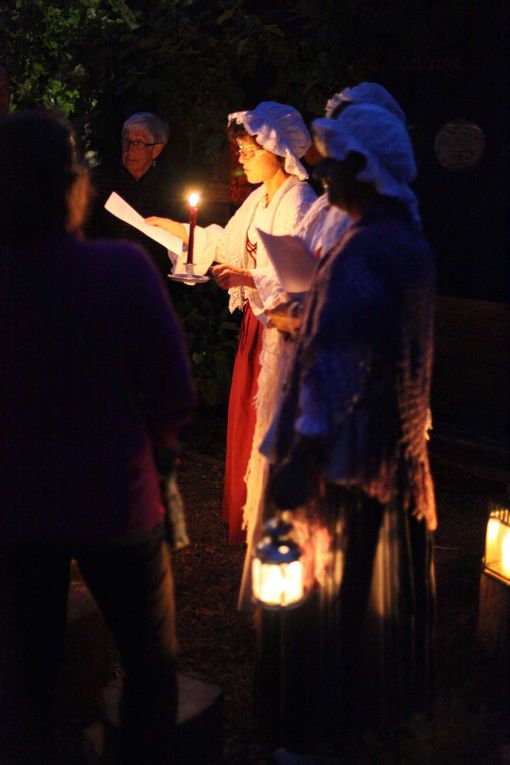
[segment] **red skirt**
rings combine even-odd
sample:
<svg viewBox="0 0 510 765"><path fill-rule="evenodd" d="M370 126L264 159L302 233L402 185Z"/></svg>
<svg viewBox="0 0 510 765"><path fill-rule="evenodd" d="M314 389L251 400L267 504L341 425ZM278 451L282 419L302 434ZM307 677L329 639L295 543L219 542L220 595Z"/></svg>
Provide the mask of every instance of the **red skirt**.
<svg viewBox="0 0 510 765"><path fill-rule="evenodd" d="M223 501L223 515L228 527L228 543L232 545L244 543L247 533L242 529L243 511L246 500L246 486L244 478L246 472L251 451L256 419L255 406L254 402L257 391L260 368L259 359L264 328L252 312L248 303L244 310L234 365L229 401Z"/></svg>

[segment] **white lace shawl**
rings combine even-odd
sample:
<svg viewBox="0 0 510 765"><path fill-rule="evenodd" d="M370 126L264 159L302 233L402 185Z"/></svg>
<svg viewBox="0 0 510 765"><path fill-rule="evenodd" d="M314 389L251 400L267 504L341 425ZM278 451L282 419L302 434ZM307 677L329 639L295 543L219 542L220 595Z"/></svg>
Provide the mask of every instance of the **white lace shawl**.
<svg viewBox="0 0 510 765"><path fill-rule="evenodd" d="M347 213L332 205L328 201L327 194L323 194L315 200L303 219L294 232L294 234L305 242L311 252L321 257L337 244L352 222Z"/></svg>
<svg viewBox="0 0 510 765"><path fill-rule="evenodd" d="M213 262L228 263L240 267L250 269L256 285L255 289L243 287L229 289L229 307L231 311L243 307L248 300L254 313L264 323L263 311L272 308L284 299L285 294L280 285L267 254L262 246L258 244L256 269L251 268L245 252L246 235L250 227L257 218L266 194L265 185L260 185L245 201L224 228L215 223L205 228L197 226L195 230L194 261L197 273L204 273ZM271 234L287 234L292 232L316 198L314 191L306 182L301 182L294 176L290 176L277 191L263 215L261 228Z"/></svg>
<svg viewBox="0 0 510 765"><path fill-rule="evenodd" d="M248 229L253 242L253 224L263 221L262 229L270 234L284 235L293 233L317 197L308 183L299 181L295 176L290 176L279 189L264 212L260 213L266 193L264 185L252 192L224 228L214 224L205 228L197 226L195 230L194 261L196 273L204 273L212 262L226 262L244 268L250 268L256 287L230 289L229 309L243 308L247 300L255 315L265 325L264 310L272 308L287 297L262 245L258 241L256 268L251 268L245 250ZM258 381L258 390L255 402L256 412L256 423L250 458L245 478L247 485L247 499L244 511L244 524L251 538L253 527L261 518L261 504L264 498L267 472L267 460L259 453L259 446L275 413L280 397L280 387L287 356L285 338L278 330L265 326L259 362L261 367Z"/></svg>

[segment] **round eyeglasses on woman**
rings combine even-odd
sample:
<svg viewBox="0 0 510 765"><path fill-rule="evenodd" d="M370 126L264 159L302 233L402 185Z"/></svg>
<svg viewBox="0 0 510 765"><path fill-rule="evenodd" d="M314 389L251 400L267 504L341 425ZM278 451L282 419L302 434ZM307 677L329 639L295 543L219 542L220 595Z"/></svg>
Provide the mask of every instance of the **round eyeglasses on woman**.
<svg viewBox="0 0 510 765"><path fill-rule="evenodd" d="M132 140L125 137L122 141L122 145L125 150L129 150L131 146L136 150L140 150L150 148L156 145L159 142L148 143L143 141L139 139Z"/></svg>
<svg viewBox="0 0 510 765"><path fill-rule="evenodd" d="M242 147L241 145L237 145L237 155L239 160L249 160L254 158L255 156L264 152L264 149L260 148Z"/></svg>

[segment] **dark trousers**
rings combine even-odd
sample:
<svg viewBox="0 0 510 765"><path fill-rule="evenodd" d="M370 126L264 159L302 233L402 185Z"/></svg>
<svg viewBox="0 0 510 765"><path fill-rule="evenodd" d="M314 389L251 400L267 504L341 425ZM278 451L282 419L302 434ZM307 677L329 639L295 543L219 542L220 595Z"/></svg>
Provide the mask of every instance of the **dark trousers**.
<svg viewBox="0 0 510 765"><path fill-rule="evenodd" d="M125 674L120 712L120 760L123 765L166 765L173 762L174 741L177 706L175 617L172 576L167 546L160 538L121 547L94 546L65 548L39 544L9 544L0 546L0 762L4 765L54 765L53 737L55 688L64 649L67 598L72 557L77 560L83 578L94 597L114 638Z"/></svg>

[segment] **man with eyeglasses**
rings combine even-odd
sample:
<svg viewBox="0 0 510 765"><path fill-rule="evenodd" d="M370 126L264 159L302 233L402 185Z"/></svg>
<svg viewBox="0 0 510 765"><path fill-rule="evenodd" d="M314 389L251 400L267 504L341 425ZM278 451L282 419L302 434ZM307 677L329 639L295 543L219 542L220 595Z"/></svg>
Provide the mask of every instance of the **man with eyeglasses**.
<svg viewBox="0 0 510 765"><path fill-rule="evenodd" d="M91 238L122 238L142 244L153 260L164 278L169 270L168 256L164 248L135 229L104 210L104 203L113 190L144 217L155 214L168 216L174 214L173 203L173 194L169 177L156 162L168 141L169 131L168 124L156 115L148 112L139 112L130 116L123 124L121 136L121 162L113 165L106 163L94 168L90 175L95 198L86 232Z"/></svg>
<svg viewBox="0 0 510 765"><path fill-rule="evenodd" d="M9 72L6 64L0 60L0 120L9 112L10 98L10 93Z"/></svg>

